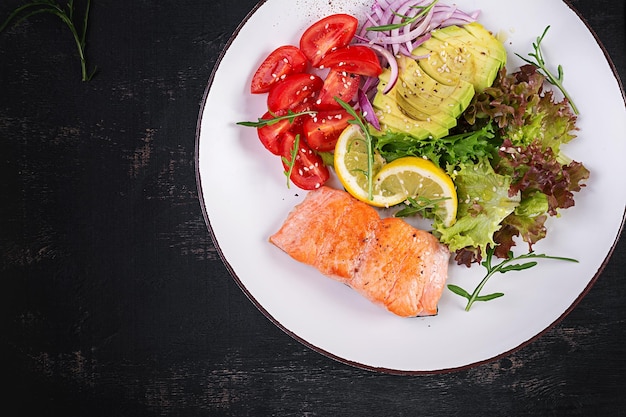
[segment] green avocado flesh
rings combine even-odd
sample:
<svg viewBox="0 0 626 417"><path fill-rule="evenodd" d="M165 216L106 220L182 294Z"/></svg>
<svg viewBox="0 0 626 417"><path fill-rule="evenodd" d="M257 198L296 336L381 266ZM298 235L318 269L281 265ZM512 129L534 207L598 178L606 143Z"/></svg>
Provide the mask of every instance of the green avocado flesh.
<svg viewBox="0 0 626 417"><path fill-rule="evenodd" d="M417 60L403 55L397 57L399 72L399 76L393 88L385 94L384 89L390 79L390 70L386 70L379 76L380 80L377 93L372 103L381 124L381 132L389 131L409 134L419 139L430 137L439 138L449 135L449 129L456 126L458 117L466 110L476 92L482 91L493 83L499 71L506 63L506 52L502 44L477 22L461 26L452 26L432 31L432 37L413 51L413 55L426 57Z"/></svg>

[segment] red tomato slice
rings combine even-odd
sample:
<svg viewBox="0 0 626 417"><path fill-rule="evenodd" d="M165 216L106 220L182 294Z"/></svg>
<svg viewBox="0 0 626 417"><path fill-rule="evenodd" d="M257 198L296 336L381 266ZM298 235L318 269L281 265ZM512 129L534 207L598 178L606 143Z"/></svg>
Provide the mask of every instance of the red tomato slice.
<svg viewBox="0 0 626 417"><path fill-rule="evenodd" d="M268 109L272 112L277 112L281 110L293 110L306 105L311 102L313 97L319 92L323 85L323 80L318 76L306 73L299 73L290 75L284 78L281 82L277 83L270 89L267 101Z"/></svg>
<svg viewBox="0 0 626 417"><path fill-rule="evenodd" d="M315 103L316 107L321 110L338 109L342 106L334 99L337 97L346 102L352 101L357 93L359 87L360 79L359 75L349 73L339 69L331 69L328 74L325 80L322 88Z"/></svg>
<svg viewBox="0 0 626 417"><path fill-rule="evenodd" d="M272 153L276 155L281 155L281 146L282 136L289 131L293 133L302 133L303 119L311 116L298 116L292 121L288 119L282 119L273 123L257 128L257 134L264 147ZM273 118L282 116L287 114L287 111L282 111L272 114L268 111L263 115L262 119L268 120Z"/></svg>
<svg viewBox="0 0 626 417"><path fill-rule="evenodd" d="M345 128L349 125L349 121L353 119L343 108L338 110L322 111L318 112L315 117L307 117L303 123L303 131L307 144L313 149L317 151L324 152L333 151L335 147L338 138Z"/></svg>
<svg viewBox="0 0 626 417"><path fill-rule="evenodd" d="M295 159L293 168L291 171L290 180L298 187L305 190L312 190L321 187L330 177L330 173L327 167L323 163L323 159L309 147L304 139L300 136L298 151ZM281 147L281 158L285 172L288 172L290 168L287 162L291 163L292 159L291 153L294 148L296 138L296 134L292 132L287 132L283 137Z"/></svg>
<svg viewBox="0 0 626 417"><path fill-rule="evenodd" d="M293 126L288 119L284 119L272 124L270 124L257 128L257 134L264 147L272 153L276 155L280 155L281 149L280 141L285 132L287 132ZM274 116L270 112L266 112L261 119L272 119Z"/></svg>
<svg viewBox="0 0 626 417"><path fill-rule="evenodd" d="M302 35L300 41L300 49L309 60L315 68L317 67L320 61L326 54L332 50L346 46L351 42L356 32L358 24L358 20L354 17L346 14L334 14L324 18L311 25Z"/></svg>
<svg viewBox="0 0 626 417"><path fill-rule="evenodd" d="M290 74L299 73L303 72L306 68L308 62L306 57L296 46L286 45L278 48L269 54L265 60L261 64L253 76L251 84L251 93L256 94L268 92L271 86Z"/></svg>
<svg viewBox="0 0 626 417"><path fill-rule="evenodd" d="M347 72L372 77L376 77L381 74L382 68L375 52L369 47L362 45L351 45L338 49L326 55L320 62L320 66L342 69Z"/></svg>

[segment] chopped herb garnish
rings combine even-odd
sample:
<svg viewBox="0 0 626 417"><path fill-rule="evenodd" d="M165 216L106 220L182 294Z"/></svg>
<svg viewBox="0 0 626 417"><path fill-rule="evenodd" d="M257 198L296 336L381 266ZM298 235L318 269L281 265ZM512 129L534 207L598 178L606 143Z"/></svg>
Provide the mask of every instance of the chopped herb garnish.
<svg viewBox="0 0 626 417"><path fill-rule="evenodd" d="M541 48L541 43L550 27L551 26L547 26L541 36L537 37L536 41L532 44L534 51L527 55L535 59L535 61L530 60L516 53L516 55L526 62L539 68L544 75L546 76L548 81L559 89L568 100L575 114L580 114L572 99L564 87L563 84L564 77L562 65L557 65L557 75L552 74L547 67Z"/></svg>
<svg viewBox="0 0 626 417"><path fill-rule="evenodd" d="M438 0L435 0L427 6L413 6L410 8L423 9L416 15L411 17L393 12L393 14L403 19L400 23L384 25L376 26L372 26L365 29L368 31L379 31L379 32L392 30L401 28L405 26L409 25L413 23L428 13L434 6Z"/></svg>
<svg viewBox="0 0 626 417"><path fill-rule="evenodd" d="M488 301L497 298L502 297L505 293L498 292L486 295L479 295L489 278L498 272L503 273L511 271L519 271L531 268L537 265L536 261L512 264L511 262L530 259L547 259L560 260L572 262L578 262L576 259L550 256L543 254L536 254L532 251L526 254L515 257L512 251L509 251L507 258L496 265L492 265L492 261L495 250L488 247L485 259L480 263L486 268L487 272L485 276L474 290L472 294L460 287L452 284L447 286L452 292L469 300L464 310L468 312L475 301Z"/></svg>
<svg viewBox="0 0 626 417"><path fill-rule="evenodd" d="M287 188L290 188L290 181L291 175L293 171L298 154L299 145L300 141L300 134L296 134L294 142L292 149L290 151L290 157L289 159L283 156L281 159L288 168L283 172L287 178Z"/></svg>
<svg viewBox="0 0 626 417"><path fill-rule="evenodd" d="M51 0L36 0L17 8L12 12L0 27L0 33L12 22L16 24L34 15L45 13L49 13L58 17L67 25L71 32L77 47L81 63L82 81L87 81L91 80L96 71L95 67L91 73L87 73L87 67L85 51L86 45L86 37L88 18L90 7L90 0L87 0L82 26L79 31L79 29L74 18L74 4L73 0L67 2L66 9Z"/></svg>
<svg viewBox="0 0 626 417"><path fill-rule="evenodd" d="M299 116L306 115L315 115L318 111L305 111L296 113L289 109L287 114L282 116L277 116L273 113L269 112L274 117L267 119L259 118L257 122L247 121L241 122L237 122L237 125L240 125L250 127L262 127L274 124L282 120L288 119L290 123L293 123L295 119Z"/></svg>

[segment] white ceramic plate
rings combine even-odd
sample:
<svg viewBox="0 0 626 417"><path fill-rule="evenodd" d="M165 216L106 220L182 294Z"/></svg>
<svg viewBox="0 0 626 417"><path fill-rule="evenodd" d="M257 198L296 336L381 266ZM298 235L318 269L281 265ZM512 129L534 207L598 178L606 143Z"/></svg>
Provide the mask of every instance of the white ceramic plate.
<svg viewBox="0 0 626 417"><path fill-rule="evenodd" d="M585 189L576 195L576 206L563 211L562 218L549 220L548 237L534 247L538 253L577 258L581 263L542 261L535 269L492 277L484 291L504 291L505 296L489 302L475 304L469 313L464 311L464 299L445 289L436 317L406 319L397 317L363 299L358 293L295 261L269 243L267 238L280 227L290 210L301 201L306 192L287 188L279 159L263 149L254 129L235 125L239 121L255 120L265 112L266 95L251 96L248 89L253 72L270 51L283 44L297 44L302 31L315 20L332 13L345 12L361 17L371 4L371 0L267 0L256 8L239 27L213 73L198 124L197 163L199 186L207 223L223 260L244 292L257 307L280 328L309 347L338 360L360 367L395 373L420 373L457 369L494 359L526 344L562 318L588 290L601 271L618 238L623 224L626 198L621 169L626 151L626 109L620 85L598 42L576 13L562 1L527 0L522 7L514 0L455 0L459 7L467 11L481 9L480 22L490 30L504 34L512 68L522 63L512 52L527 55L532 43L547 25L551 26L543 45L549 64L563 64L567 87L580 109L578 137L564 149L571 158L583 162L592 173ZM485 272L478 264L470 269L451 264L448 281L472 290Z"/></svg>

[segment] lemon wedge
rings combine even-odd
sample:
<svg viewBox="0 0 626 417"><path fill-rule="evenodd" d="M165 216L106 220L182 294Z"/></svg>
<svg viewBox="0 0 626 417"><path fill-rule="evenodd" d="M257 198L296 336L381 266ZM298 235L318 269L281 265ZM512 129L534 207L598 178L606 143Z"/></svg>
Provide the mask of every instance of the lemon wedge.
<svg viewBox="0 0 626 417"><path fill-rule="evenodd" d="M435 203L434 211L437 216L441 218L444 226L448 227L455 223L458 203L456 190L453 182L446 172L429 160L423 158L410 156L397 159L383 166L374 178L374 190L384 190L385 194L397 196L403 195L401 202L409 198L421 198Z"/></svg>
<svg viewBox="0 0 626 417"><path fill-rule="evenodd" d="M418 157L403 157L388 163L377 153L373 154L372 181L372 196L368 191L368 146L366 137L358 125L350 125L341 134L336 145L334 155L334 169L339 180L347 192L359 200L376 207L391 207L399 204L410 198L432 201L437 205L433 210L447 228L455 222L458 204L456 190L453 182L446 172L429 160Z"/></svg>
<svg viewBox="0 0 626 417"><path fill-rule="evenodd" d="M369 194L368 171L368 146L366 137L358 125L349 125L341 134L335 147L334 158L334 169L339 180L348 193L357 199L377 207L390 207L404 201L407 197L402 194L391 194L377 188L374 178L386 162L377 152L373 155L372 178L373 188L371 198Z"/></svg>

